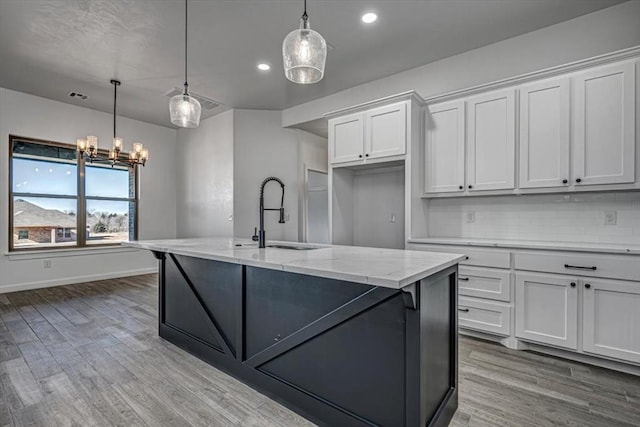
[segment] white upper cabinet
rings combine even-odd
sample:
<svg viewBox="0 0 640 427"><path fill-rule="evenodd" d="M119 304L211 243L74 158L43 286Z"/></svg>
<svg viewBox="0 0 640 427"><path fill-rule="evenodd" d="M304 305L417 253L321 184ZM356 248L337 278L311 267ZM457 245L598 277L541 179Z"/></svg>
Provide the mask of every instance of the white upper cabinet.
<svg viewBox="0 0 640 427"><path fill-rule="evenodd" d="M570 115L570 78L551 79L526 85L520 87L520 125L519 188L527 188L561 187L569 185Z"/></svg>
<svg viewBox="0 0 640 427"><path fill-rule="evenodd" d="M584 72L574 75L574 88L575 92L574 107L573 183L577 185L634 183L635 151L635 63L627 62Z"/></svg>
<svg viewBox="0 0 640 427"><path fill-rule="evenodd" d="M406 153L407 128L406 124L407 106L407 102L401 102L370 110L364 113L365 127L365 147L364 152L365 158L377 158L396 155L402 155Z"/></svg>
<svg viewBox="0 0 640 427"><path fill-rule="evenodd" d="M456 101L429 106L425 114L426 142L424 165L425 193L456 192L464 192L465 164L465 101Z"/></svg>
<svg viewBox="0 0 640 427"><path fill-rule="evenodd" d="M506 190L514 188L515 174L515 92L513 88L484 94L470 98L467 102L468 110L467 149L467 186L469 191L484 190Z"/></svg>
<svg viewBox="0 0 640 427"><path fill-rule="evenodd" d="M363 115L359 113L333 119L329 121L329 130L328 134L330 163L335 163L355 161L363 158Z"/></svg>
<svg viewBox="0 0 640 427"><path fill-rule="evenodd" d="M328 139L329 145L329 160L331 164L349 163L346 166L393 157L394 161L405 155L408 136L407 118L410 101L404 101L330 119Z"/></svg>

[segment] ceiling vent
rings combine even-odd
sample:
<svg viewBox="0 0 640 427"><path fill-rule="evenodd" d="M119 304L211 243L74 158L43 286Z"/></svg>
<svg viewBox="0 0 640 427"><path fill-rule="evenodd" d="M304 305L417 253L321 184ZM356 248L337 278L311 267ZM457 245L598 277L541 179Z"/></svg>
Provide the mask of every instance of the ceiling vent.
<svg viewBox="0 0 640 427"><path fill-rule="evenodd" d="M202 108L206 110L212 110L221 105L220 103L208 98L190 91L189 94L192 97L196 99L200 102ZM166 96L170 98L176 95L184 93L184 88L178 88L176 87L165 93L165 97Z"/></svg>
<svg viewBox="0 0 640 427"><path fill-rule="evenodd" d="M88 96L78 92L72 91L68 93L68 96L72 98L84 100L88 99Z"/></svg>

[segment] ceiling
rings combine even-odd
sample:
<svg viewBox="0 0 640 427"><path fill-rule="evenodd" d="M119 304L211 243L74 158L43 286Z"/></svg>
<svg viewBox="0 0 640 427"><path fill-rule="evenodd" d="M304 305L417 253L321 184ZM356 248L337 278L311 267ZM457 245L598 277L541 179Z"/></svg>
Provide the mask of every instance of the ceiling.
<svg viewBox="0 0 640 427"><path fill-rule="evenodd" d="M308 0L311 27L321 33L333 48L329 50L324 80L314 85L297 85L285 80L281 62L281 43L286 34L297 27L302 10L302 0L191 0L189 4L189 83L192 91L223 104L224 108L283 109L396 73L617 4L625 0ZM123 81L118 93L119 115L170 127L167 92L183 84L184 1L177 0L0 0L0 86L11 89L108 112L112 110L113 87L108 83L113 77ZM364 25L359 19L364 11L377 11L380 20L371 25ZM257 71L257 62L268 62L273 68L268 72ZM88 96L86 100L68 98L72 90ZM218 108L204 113L203 118L222 110Z"/></svg>

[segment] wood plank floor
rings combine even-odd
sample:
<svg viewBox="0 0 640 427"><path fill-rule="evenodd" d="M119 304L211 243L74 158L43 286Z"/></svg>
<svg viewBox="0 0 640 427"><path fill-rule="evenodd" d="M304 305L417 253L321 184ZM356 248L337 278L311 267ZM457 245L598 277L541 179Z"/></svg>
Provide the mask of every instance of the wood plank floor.
<svg viewBox="0 0 640 427"><path fill-rule="evenodd" d="M312 424L280 405L158 337L156 320L157 291L155 274L0 295L0 426L102 425L151 426L308 426ZM467 338L460 338L460 407L451 426L640 426L640 378L578 363L527 352L512 351L497 345Z"/></svg>

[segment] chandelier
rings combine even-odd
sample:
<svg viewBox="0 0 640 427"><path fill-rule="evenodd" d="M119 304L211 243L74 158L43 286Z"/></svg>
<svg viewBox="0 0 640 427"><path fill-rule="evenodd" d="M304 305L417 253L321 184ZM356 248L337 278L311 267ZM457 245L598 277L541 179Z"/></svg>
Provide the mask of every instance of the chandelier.
<svg viewBox="0 0 640 427"><path fill-rule="evenodd" d="M95 135L77 139L77 150L82 154L86 161L93 163L106 163L111 165L112 167L118 165L132 168L138 165L145 166L149 156L149 150L143 147L143 143L133 142L133 149L128 155L122 151L123 147L123 138L117 137L116 126L116 111L117 87L121 85L120 81L113 79L109 81L114 87L113 120L113 145L107 157L100 155L98 149L98 139Z"/></svg>

